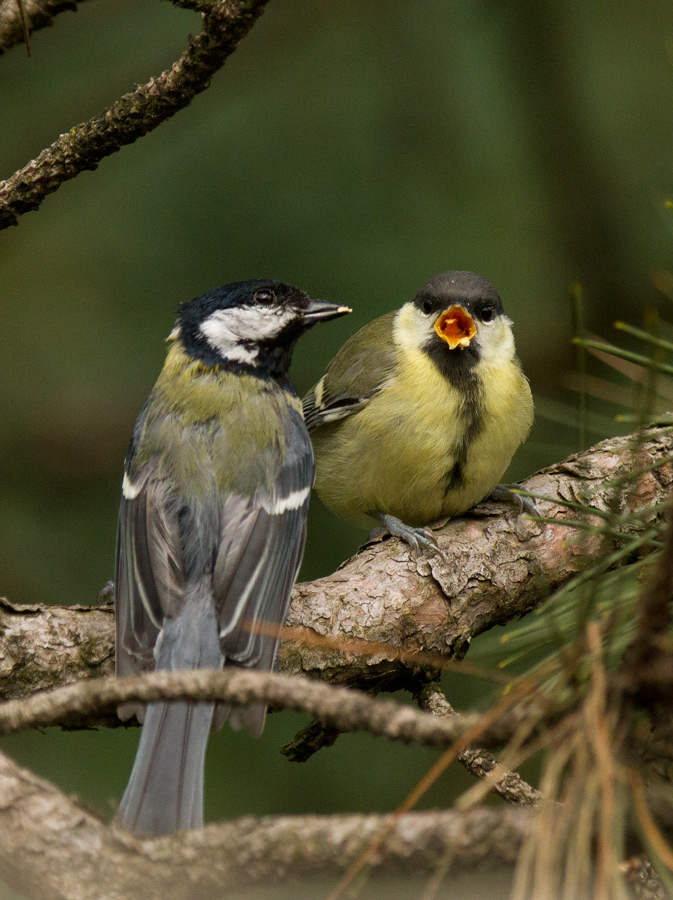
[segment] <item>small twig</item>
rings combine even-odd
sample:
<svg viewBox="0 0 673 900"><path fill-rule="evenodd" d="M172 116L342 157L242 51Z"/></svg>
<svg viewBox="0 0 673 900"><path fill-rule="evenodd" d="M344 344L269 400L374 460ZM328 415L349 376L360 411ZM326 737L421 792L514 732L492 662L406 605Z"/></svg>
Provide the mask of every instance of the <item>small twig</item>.
<svg viewBox="0 0 673 900"><path fill-rule="evenodd" d="M349 867L336 887L329 895L328 900L339 900L358 876L371 862L389 837L391 831L409 811L413 809L419 801L458 756L475 741L481 739L491 724L499 720L502 715L518 704L535 690L535 682L531 679L523 678L513 686L509 693L488 710L451 745L445 751L407 796L390 817L388 822ZM447 722L454 717L435 719Z"/></svg>
<svg viewBox="0 0 673 900"><path fill-rule="evenodd" d="M644 856L630 858L620 865L620 871L631 888L636 900L670 900L670 899L649 860Z"/></svg>
<svg viewBox="0 0 673 900"><path fill-rule="evenodd" d="M29 57L31 56L30 33L24 7L24 0L15 0L18 6L21 22L23 37L26 45L27 55Z"/></svg>
<svg viewBox="0 0 673 900"><path fill-rule="evenodd" d="M476 749L468 748L458 755L458 759L471 774L478 778L506 800L518 806L537 806L541 797L541 793L524 781L518 773L511 771L497 761L490 752L482 748ZM446 697L440 683L436 681L422 685L415 691L414 697L422 710L439 717L460 717ZM440 863L426 887L421 900L434 900L450 870L456 853L452 848Z"/></svg>
<svg viewBox="0 0 673 900"><path fill-rule="evenodd" d="M489 787L509 803L521 806L536 806L541 800L540 792L527 783L518 773L510 770L504 766L488 751L482 748L468 748L459 754L458 759L472 775L487 782ZM460 717L448 700L438 682L434 682L422 686L415 692L414 696L421 710L439 717Z"/></svg>
<svg viewBox="0 0 673 900"><path fill-rule="evenodd" d="M293 739L281 747L281 752L289 761L301 763L307 761L322 748L333 746L342 731L325 725L317 719L298 732Z"/></svg>

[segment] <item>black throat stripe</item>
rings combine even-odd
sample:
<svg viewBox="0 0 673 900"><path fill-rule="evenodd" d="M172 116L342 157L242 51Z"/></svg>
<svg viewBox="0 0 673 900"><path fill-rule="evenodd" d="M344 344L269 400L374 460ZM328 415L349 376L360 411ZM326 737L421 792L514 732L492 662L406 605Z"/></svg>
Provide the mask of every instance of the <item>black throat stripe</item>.
<svg viewBox="0 0 673 900"><path fill-rule="evenodd" d="M456 424L460 433L452 446L452 456L444 478L444 496L462 485L469 449L483 428L483 388L482 381L476 370L480 357L478 345L450 350L444 341L432 339L424 349L442 374L460 395L459 420Z"/></svg>

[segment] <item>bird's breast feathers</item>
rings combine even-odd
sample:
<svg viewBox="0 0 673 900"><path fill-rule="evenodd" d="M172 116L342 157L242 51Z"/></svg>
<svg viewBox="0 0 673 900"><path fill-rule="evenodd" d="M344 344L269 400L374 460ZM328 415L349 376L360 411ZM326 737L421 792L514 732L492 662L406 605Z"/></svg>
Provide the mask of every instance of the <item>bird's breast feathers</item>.
<svg viewBox="0 0 673 900"><path fill-rule="evenodd" d="M209 369L194 361L188 361L178 345L173 345L145 411L128 477L129 483L134 483L136 473L153 461L157 464L157 475L172 480L175 484L197 496L215 487L220 492L252 493L260 486L270 489L288 450L288 444L303 433L300 402L296 396L270 380L266 382L251 375Z"/></svg>

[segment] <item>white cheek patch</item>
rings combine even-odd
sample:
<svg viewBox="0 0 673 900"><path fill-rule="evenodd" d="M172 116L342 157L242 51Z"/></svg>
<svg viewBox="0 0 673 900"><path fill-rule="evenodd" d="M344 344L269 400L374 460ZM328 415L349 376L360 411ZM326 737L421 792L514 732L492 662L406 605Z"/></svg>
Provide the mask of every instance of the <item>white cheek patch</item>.
<svg viewBox="0 0 673 900"><path fill-rule="evenodd" d="M217 310L201 323L200 330L210 345L225 358L246 363L254 363L258 353L256 346L245 346L246 342L257 342L272 339L277 336L294 316L293 310L270 307L239 307L230 309Z"/></svg>
<svg viewBox="0 0 673 900"><path fill-rule="evenodd" d="M507 363L513 358L515 351L513 334L511 328L512 322L506 315L500 315L493 323L481 324L478 329L478 333L482 350L482 364L498 367Z"/></svg>
<svg viewBox="0 0 673 900"><path fill-rule="evenodd" d="M396 315L393 330L395 343L403 349L412 352L417 351L434 335L434 317L425 316L411 301L402 306Z"/></svg>

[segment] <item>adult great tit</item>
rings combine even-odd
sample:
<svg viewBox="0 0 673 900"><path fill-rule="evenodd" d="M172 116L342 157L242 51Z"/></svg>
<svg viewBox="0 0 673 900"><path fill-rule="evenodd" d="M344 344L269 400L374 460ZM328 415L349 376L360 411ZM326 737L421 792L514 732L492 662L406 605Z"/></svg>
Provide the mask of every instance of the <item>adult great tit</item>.
<svg viewBox="0 0 673 900"><path fill-rule="evenodd" d="M527 436L533 422L533 403L529 385L516 356L510 320L505 316L502 302L491 282L471 272L450 271L428 279L412 301L366 325L346 342L329 365L326 373L303 400L304 417L313 441L316 464L316 489L323 502L337 514L367 529L374 519L418 550L420 546L437 551L436 539L424 526L441 518L459 515L493 492L502 499L506 487L498 484L514 453Z"/></svg>
<svg viewBox="0 0 673 900"><path fill-rule="evenodd" d="M268 279L227 284L181 306L163 369L137 421L125 463L117 542L116 577L116 673L120 677L155 669L215 668L233 664L267 671L274 667L278 642L271 629L285 620L291 590L303 555L309 494L314 478L313 455L300 404L286 373L297 337L314 324L350 312L349 308L311 299L297 288ZM126 704L118 711L124 719L134 714L144 722L134 766L117 815L123 827L155 835L202 825L204 759L209 729L229 718L232 727L261 735L267 707L260 703L233 710L220 703L154 702L147 705ZM256 622L266 624L265 634L255 633Z"/></svg>

